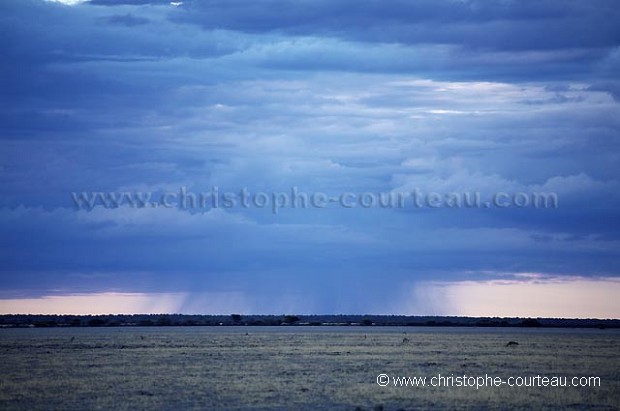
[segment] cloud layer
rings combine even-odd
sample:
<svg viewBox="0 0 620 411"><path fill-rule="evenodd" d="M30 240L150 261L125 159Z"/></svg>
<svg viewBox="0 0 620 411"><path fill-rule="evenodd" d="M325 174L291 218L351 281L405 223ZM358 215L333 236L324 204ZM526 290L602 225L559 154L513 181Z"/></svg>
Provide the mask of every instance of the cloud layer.
<svg viewBox="0 0 620 411"><path fill-rule="evenodd" d="M260 302L282 299L286 308L324 313L377 311L389 301L401 299L401 288L433 281L492 281L506 274L534 273L565 278L613 278L619 276L620 144L620 12L613 1L415 1L307 1L293 2L187 1L175 6L165 1L93 1L76 4L35 0L7 0L0 5L0 140L0 231L0 290L5 298L24 298L77 293L240 293ZM404 191L557 192L558 209L509 208L505 209L287 209L274 216L268 209L138 209L125 206L113 209L75 210L70 192L170 191L183 186L200 193L218 185L222 190L285 191L292 187L329 194ZM390 309L396 314L418 304L410 300ZM583 301L595 298L584 290Z"/></svg>

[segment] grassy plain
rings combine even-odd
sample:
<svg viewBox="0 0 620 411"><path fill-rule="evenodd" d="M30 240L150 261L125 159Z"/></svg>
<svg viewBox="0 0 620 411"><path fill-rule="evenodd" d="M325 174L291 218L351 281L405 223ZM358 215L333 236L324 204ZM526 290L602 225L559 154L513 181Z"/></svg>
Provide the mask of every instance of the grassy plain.
<svg viewBox="0 0 620 411"><path fill-rule="evenodd" d="M314 327L153 327L116 328L0 329L0 410L7 410L249 410L421 410L620 410L620 333L615 330L548 330L351 327L336 328ZM534 388L530 387L439 388L381 387L375 382L379 373L395 376L473 375L514 376L542 375L551 376L597 376L601 378L601 387ZM507 341L517 341L520 345L506 346Z"/></svg>

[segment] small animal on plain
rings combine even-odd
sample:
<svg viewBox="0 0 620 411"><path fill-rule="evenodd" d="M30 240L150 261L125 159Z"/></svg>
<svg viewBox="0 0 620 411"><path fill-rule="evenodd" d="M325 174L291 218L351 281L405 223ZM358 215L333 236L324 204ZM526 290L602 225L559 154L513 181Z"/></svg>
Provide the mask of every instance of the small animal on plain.
<svg viewBox="0 0 620 411"><path fill-rule="evenodd" d="M519 343L515 341L509 341L506 345L506 347L511 346L515 346L519 345Z"/></svg>

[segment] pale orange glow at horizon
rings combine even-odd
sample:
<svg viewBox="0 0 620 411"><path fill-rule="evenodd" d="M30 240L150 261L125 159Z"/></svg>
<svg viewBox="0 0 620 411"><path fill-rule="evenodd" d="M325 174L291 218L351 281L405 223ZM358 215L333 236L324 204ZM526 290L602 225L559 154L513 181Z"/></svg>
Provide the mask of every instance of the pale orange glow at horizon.
<svg viewBox="0 0 620 411"><path fill-rule="evenodd" d="M33 298L7 299L0 299L0 313L5 314L15 313L26 314L103 314L142 313L149 314L171 312L177 305L183 295L170 293L166 294L158 294L156 300L153 295L138 293L113 293L101 293L70 295L56 295Z"/></svg>
<svg viewBox="0 0 620 411"><path fill-rule="evenodd" d="M610 278L595 279L571 278L539 279L534 276L523 280L502 281L498 280L481 281L435 282L418 283L402 304L383 314L468 316L473 317L543 317L566 318L620 318L620 279ZM239 292L183 293L135 293L105 292L91 294L53 295L31 298L0 299L0 314L70 314L74 315L101 314L154 314L175 313L196 314L271 313L279 314L283 306L277 306L278 301L273 300L274 308L250 303L251 298ZM327 314L311 312L304 308L305 301L297 300L297 304L288 304L286 311L301 314Z"/></svg>
<svg viewBox="0 0 620 411"><path fill-rule="evenodd" d="M423 285L422 289L432 301L437 315L449 315L479 317L538 317L561 318L620 318L620 280L613 278L592 279L578 278L540 279L534 278L530 280L494 281L429 282Z"/></svg>
<svg viewBox="0 0 620 411"><path fill-rule="evenodd" d="M232 312L243 312L248 311L242 297L239 293L134 293L107 292L101 293L44 296L35 298L0 299L0 314L32 314L87 315L122 314L160 314L183 313L192 314L204 312L211 314L226 314Z"/></svg>

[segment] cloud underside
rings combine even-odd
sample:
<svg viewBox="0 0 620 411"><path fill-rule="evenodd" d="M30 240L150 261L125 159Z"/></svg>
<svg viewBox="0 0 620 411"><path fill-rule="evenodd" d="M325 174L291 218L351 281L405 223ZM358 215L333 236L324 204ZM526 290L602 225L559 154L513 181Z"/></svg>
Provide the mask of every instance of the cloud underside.
<svg viewBox="0 0 620 411"><path fill-rule="evenodd" d="M9 1L0 5L1 48L0 79L0 222L3 250L0 254L0 296L7 301L51 302L69 295L103 296L121 307L150 309L144 295L170 295L171 311L189 293L230 297L242 310L262 312L260 304L277 309L298 300L297 308L321 312L375 310L406 286L429 291L413 292L389 312L418 313L425 293L440 301L460 300L456 314L515 313L491 299L485 307L465 304L508 288L484 289L487 282L506 278L507 273L526 273L582 279L617 278L620 195L618 172L620 145L620 13L614 2L548 1L527 4L509 1L331 2L287 2L187 1L174 5L165 1ZM452 209L383 208L282 209L276 216L269 208L139 209L126 206L112 209L75 210L71 192L119 192L210 191L215 185L223 191L286 192L293 188L327 193L454 192L554 192L560 208ZM548 302L548 313L619 315L618 306L573 309ZM601 291L594 285L565 296L594 302ZM434 280L455 286L450 296L422 287ZM558 290L541 287L521 292L539 301ZM266 302L279 298L285 302L271 306Z"/></svg>

